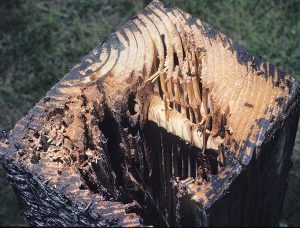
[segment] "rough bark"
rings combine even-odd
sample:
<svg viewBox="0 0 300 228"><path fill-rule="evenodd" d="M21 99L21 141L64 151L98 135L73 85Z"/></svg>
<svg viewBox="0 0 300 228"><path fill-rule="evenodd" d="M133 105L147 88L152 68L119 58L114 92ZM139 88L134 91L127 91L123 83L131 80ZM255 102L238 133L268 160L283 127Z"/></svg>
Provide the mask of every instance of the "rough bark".
<svg viewBox="0 0 300 228"><path fill-rule="evenodd" d="M158 1L153 1L139 14L102 42L94 49L60 81L45 96L15 127L0 145L1 162L22 206L24 214L32 226L83 226L196 225L200 226L219 225L277 225L282 205L286 185L287 175L299 117L299 84L292 77L260 58L252 57L243 47L201 21L179 9L164 5Z"/></svg>

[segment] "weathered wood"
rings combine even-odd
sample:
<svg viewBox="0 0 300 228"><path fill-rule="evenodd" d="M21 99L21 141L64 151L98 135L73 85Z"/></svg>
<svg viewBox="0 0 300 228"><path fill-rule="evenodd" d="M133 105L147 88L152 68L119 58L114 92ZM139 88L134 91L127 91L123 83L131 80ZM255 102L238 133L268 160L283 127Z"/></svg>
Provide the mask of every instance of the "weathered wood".
<svg viewBox="0 0 300 228"><path fill-rule="evenodd" d="M104 40L54 86L15 127L0 145L1 162L22 206L24 214L31 225L42 226L92 226L185 225L277 225L284 195L288 170L299 117L299 85L293 78L261 58L253 57L241 46L205 23L179 9L164 5L159 1L155 0L117 31Z"/></svg>

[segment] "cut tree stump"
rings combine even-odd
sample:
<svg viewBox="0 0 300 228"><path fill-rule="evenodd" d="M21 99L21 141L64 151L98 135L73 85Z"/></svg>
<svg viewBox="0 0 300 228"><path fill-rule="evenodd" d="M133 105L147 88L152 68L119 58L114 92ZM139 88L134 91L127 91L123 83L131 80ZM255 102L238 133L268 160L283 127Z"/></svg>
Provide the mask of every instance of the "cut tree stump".
<svg viewBox="0 0 300 228"><path fill-rule="evenodd" d="M277 225L287 184L287 178L299 115L299 85L296 80L259 57L252 57L243 47L205 23L177 8L165 5L159 1L154 1L117 31L104 40L49 91L15 127L2 141L0 156L8 179L15 191L28 222L34 226L130 226L151 225L158 226Z"/></svg>

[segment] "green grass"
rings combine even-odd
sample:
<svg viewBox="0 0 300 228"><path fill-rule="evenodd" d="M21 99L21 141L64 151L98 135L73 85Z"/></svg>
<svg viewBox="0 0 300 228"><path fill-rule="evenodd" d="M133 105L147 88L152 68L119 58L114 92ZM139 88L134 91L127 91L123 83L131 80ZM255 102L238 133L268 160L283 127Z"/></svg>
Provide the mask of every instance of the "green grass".
<svg viewBox="0 0 300 228"><path fill-rule="evenodd" d="M250 52L254 55L260 55L284 69L289 73L300 79L300 44L299 40L300 36L300 0L277 1L263 0L237 0L215 1L208 0L194 1L188 1L176 0L174 1L169 1L202 19L220 31L230 36L247 47Z"/></svg>
<svg viewBox="0 0 300 228"><path fill-rule="evenodd" d="M139 0L116 0L112 1L104 0L71 0L57 1L16 0L12 1L1 1L0 6L1 19L0 54L1 61L0 68L1 75L0 80L0 106L6 111L0 113L0 128L12 128L16 121L28 111L45 93L55 83L75 64L106 35L114 31L137 11L143 7L143 2ZM299 43L300 31L300 4L299 0L285 1L271 1L235 0L217 1L203 0L199 1L195 0L186 1L178 0L172 1L167 1L180 7L212 25L217 29L246 45L253 55L261 55L275 64L280 66L299 79L300 75L300 47Z"/></svg>
<svg viewBox="0 0 300 228"><path fill-rule="evenodd" d="M16 121L40 99L51 86L55 83L92 48L97 45L100 39L117 29L119 25L124 23L132 14L142 7L142 1L138 4L127 0L110 1L106 0L99 0L88 1L82 0L74 1L70 0L58 1L41 1L29 0L25 1L17 0L5 2L1 1L0 10L1 17L0 24L1 37L0 44L0 55L1 61L0 70L1 74L0 81L0 107L4 107L5 112L0 112L0 128L12 128Z"/></svg>
<svg viewBox="0 0 300 228"><path fill-rule="evenodd" d="M145 5L142 0L54 0L50 1L42 0L15 0L13 1L0 1L0 108L0 129L11 129L20 118L74 65L105 36L114 31ZM234 39L245 45L253 55L260 55L283 68L300 80L300 0L222 0L185 0L167 1L193 14L222 32L229 35ZM7 188L2 176L0 176L0 225L13 225L23 223L12 216L17 211L11 190ZM300 157L299 147L296 152Z"/></svg>

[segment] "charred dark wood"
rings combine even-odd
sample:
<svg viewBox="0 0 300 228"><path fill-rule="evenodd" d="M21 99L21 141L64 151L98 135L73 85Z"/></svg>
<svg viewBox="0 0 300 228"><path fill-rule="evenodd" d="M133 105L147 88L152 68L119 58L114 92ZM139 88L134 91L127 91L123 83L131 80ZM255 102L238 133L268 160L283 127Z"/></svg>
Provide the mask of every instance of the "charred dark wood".
<svg viewBox="0 0 300 228"><path fill-rule="evenodd" d="M130 226L151 225L158 226L277 225L282 206L290 160L299 118L299 84L292 77L260 58L252 57L243 47L199 20L177 8L168 7L157 1L153 1L144 10L96 47L57 84L45 96L15 127L10 133L4 132L0 148L1 162L22 206L23 212L31 225L38 226Z"/></svg>

